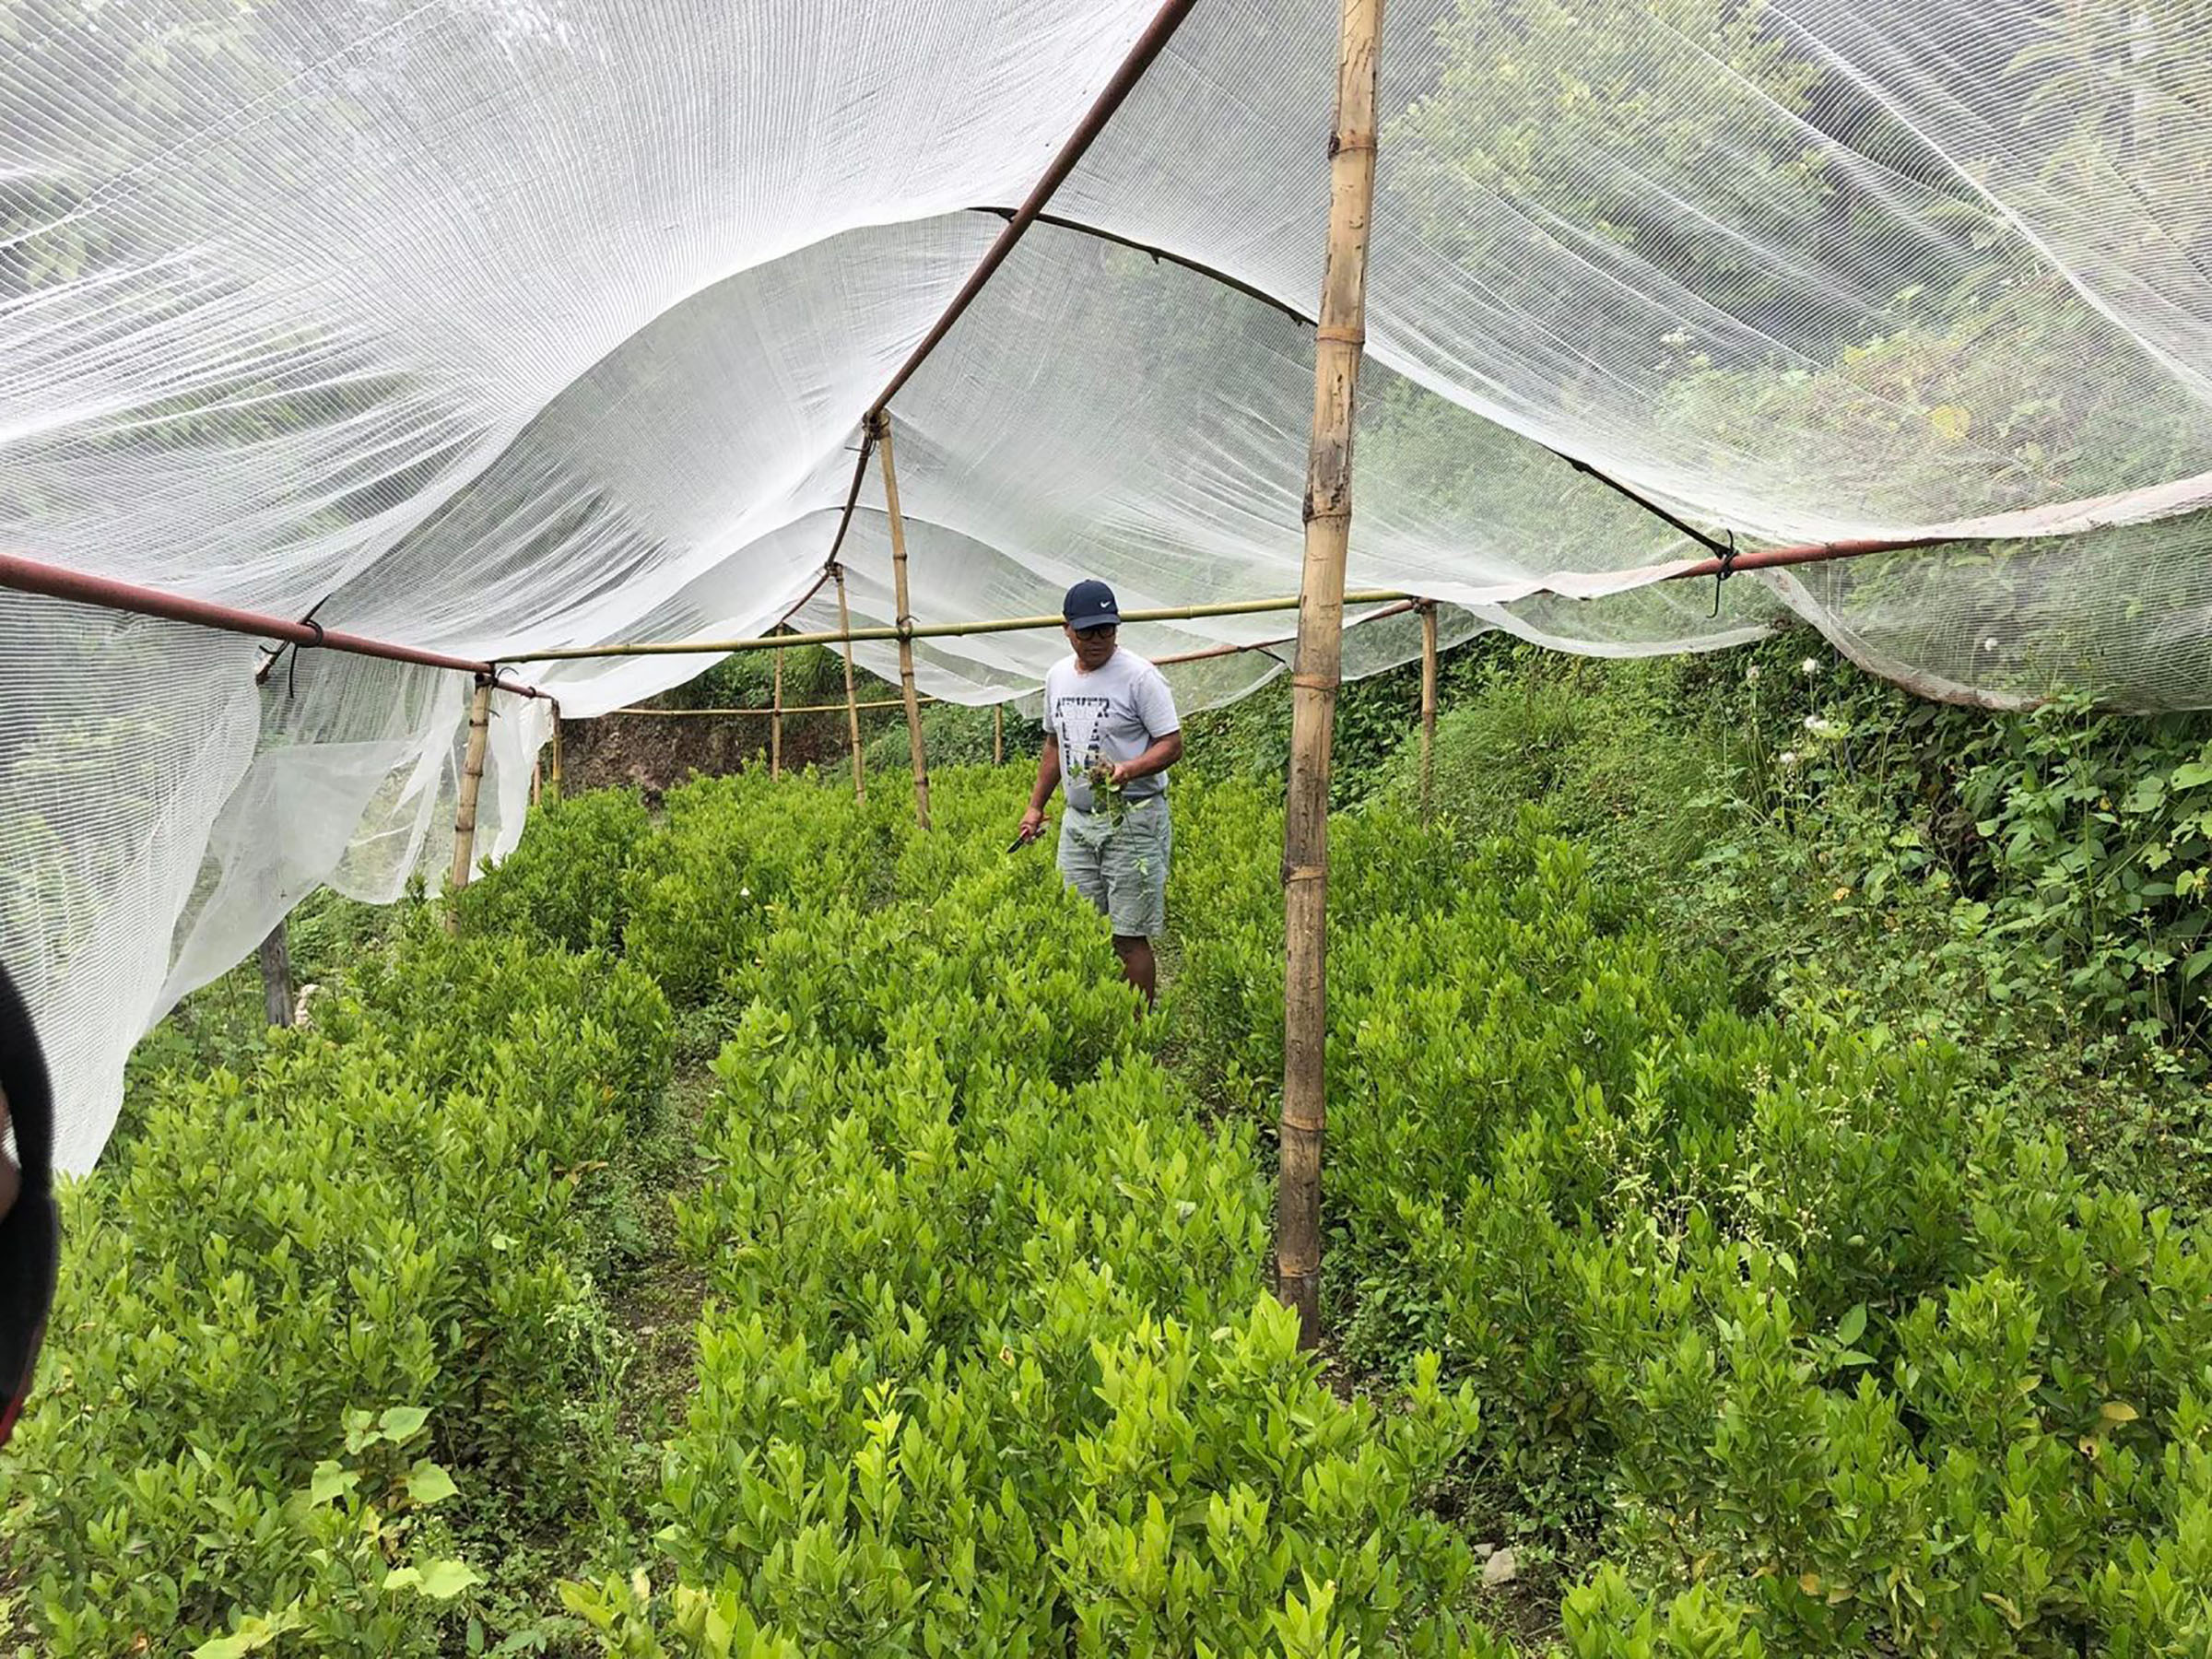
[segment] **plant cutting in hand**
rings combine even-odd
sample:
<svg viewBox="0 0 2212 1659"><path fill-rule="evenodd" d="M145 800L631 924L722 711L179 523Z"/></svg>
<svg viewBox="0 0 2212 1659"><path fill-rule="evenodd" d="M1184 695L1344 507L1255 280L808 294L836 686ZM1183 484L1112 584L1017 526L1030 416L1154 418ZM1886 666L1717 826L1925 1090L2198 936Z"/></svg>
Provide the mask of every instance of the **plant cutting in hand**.
<svg viewBox="0 0 2212 1659"><path fill-rule="evenodd" d="M1093 791L1097 810L1106 816L1112 824L1118 826L1125 818L1129 806L1124 783L1116 778L1114 763L1102 756L1093 756L1086 774Z"/></svg>

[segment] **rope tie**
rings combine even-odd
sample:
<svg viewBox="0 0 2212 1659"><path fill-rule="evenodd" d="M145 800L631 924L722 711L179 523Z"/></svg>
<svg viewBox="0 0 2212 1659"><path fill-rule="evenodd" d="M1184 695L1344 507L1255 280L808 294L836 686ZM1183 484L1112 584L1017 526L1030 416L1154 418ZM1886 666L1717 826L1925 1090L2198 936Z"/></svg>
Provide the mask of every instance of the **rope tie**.
<svg viewBox="0 0 2212 1659"><path fill-rule="evenodd" d="M257 687L265 685L277 662L283 658L288 648L292 650L292 662L288 670L288 695L296 696L296 673L299 650L324 646L326 632L314 615L331 596L325 594L296 625L312 630L314 638L305 642L289 642L267 650L253 677Z"/></svg>
<svg viewBox="0 0 2212 1659"><path fill-rule="evenodd" d="M295 643L288 671L288 696L297 698L296 676L300 649L320 647L324 643L325 631L322 624L312 616L301 618L301 625L312 630L313 638L312 641Z"/></svg>

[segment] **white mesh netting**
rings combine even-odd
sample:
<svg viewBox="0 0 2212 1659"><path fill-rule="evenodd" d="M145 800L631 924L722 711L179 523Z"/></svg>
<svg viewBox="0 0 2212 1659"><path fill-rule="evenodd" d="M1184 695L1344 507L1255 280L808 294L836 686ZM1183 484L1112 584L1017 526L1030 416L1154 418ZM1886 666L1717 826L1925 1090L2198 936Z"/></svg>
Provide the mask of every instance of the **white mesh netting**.
<svg viewBox="0 0 2212 1659"><path fill-rule="evenodd" d="M1146 23L1154 0L0 0L0 551L476 658L627 638L730 637L771 624L816 582L851 475L856 419L971 270ZM1452 635L1494 626L1571 648L1618 653L1705 647L1806 617L1862 661L1943 695L2006 700L2075 684L2136 707L2203 705L2212 677L2212 0L1391 0L1350 581L1450 601ZM893 407L917 616L931 621L1048 610L1073 576L1104 574L1134 606L1293 592L1320 266L1337 15L1328 0L1203 0L1035 230ZM312 653L255 686L252 641L0 592L0 956L29 988L65 1091L61 1161L85 1168L109 1132L127 1047L179 994L222 971L318 882L380 898L447 855L466 683L458 676ZM1966 544L1730 581L1714 620L1710 588L1648 584L1699 547L1558 457L1571 454L1746 546L1949 530ZM931 641L924 688L968 701L1029 691L1055 651L1049 635ZM496 854L518 833L545 710L500 698L479 845ZM705 659L658 656L526 672L586 716L690 676ZM856 622L888 620L888 547L873 477L845 548ZM1155 656L1286 635L1281 615L1131 630ZM1280 666L1256 653L1192 664L1187 695L1232 697ZM1351 672L1403 660L1418 636L1401 617L1350 635ZM826 589L794 620L834 626Z"/></svg>

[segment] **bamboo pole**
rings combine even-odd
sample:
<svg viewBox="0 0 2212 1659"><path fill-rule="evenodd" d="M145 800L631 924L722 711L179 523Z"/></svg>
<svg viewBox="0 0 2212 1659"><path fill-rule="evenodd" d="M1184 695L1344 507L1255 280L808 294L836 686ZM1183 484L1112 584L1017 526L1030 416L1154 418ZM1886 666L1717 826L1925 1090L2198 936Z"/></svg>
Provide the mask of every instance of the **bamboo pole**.
<svg viewBox="0 0 2212 1659"><path fill-rule="evenodd" d="M771 717L771 779L780 779L782 767L783 678L784 652L780 649L774 653L772 660L772 688Z"/></svg>
<svg viewBox="0 0 2212 1659"><path fill-rule="evenodd" d="M1438 672L1438 617L1434 601L1423 601L1420 606L1422 631L1420 780L1420 811L1424 824L1430 820L1431 813L1433 758L1437 709Z"/></svg>
<svg viewBox="0 0 2212 1659"><path fill-rule="evenodd" d="M843 674L850 749L856 800L865 800L865 769L857 704L855 699L854 666L846 587L841 565L832 564L837 596L840 628L843 644Z"/></svg>
<svg viewBox="0 0 2212 1659"><path fill-rule="evenodd" d="M264 985L265 1022L270 1026L288 1028L294 1025L295 1006L287 921L281 917L258 947L258 959Z"/></svg>
<svg viewBox="0 0 2212 1659"><path fill-rule="evenodd" d="M468 885L473 861L478 802L488 737L489 708L492 682L488 677L479 677L470 708L469 729L455 821L455 839L450 887L455 892ZM457 914L449 911L448 927L457 927Z"/></svg>
<svg viewBox="0 0 2212 1659"><path fill-rule="evenodd" d="M930 827L929 793L925 753L915 685L905 535L899 501L893 453L892 422L887 412L875 416L892 549L901 692L906 712L918 826L926 831Z"/></svg>
<svg viewBox="0 0 2212 1659"><path fill-rule="evenodd" d="M1339 71L1331 155L1330 227L1316 332L1315 388L1304 512L1305 531L1284 860L1287 955L1285 1073L1279 1135L1277 1295L1298 1312L1303 1347L1318 1341L1321 1252L1320 1180L1325 1111L1327 813L1334 714L1340 678L1356 386L1362 355L1366 269L1374 171L1378 57L1382 0L1342 0Z"/></svg>
<svg viewBox="0 0 2212 1659"><path fill-rule="evenodd" d="M561 725L562 712L559 700L554 699L551 702L551 724L549 784L553 799L558 801L561 798L563 786L563 741Z"/></svg>
<svg viewBox="0 0 2212 1659"><path fill-rule="evenodd" d="M850 627L849 623L834 630L723 640L625 641L522 653L503 660L515 662L582 660L653 655L724 654L802 646L955 638L1019 631L1059 630L1066 626L1063 615L1050 614L928 625ZM1299 595L1121 611L1123 624L1194 620L1294 611L1301 606ZM1417 596L1394 590L1364 590L1345 594L1343 603L1348 606L1407 606ZM1747 553L1736 568L1747 568Z"/></svg>
<svg viewBox="0 0 2212 1659"><path fill-rule="evenodd" d="M994 704L994 767L1003 766L1005 760L1004 739L1004 703Z"/></svg>

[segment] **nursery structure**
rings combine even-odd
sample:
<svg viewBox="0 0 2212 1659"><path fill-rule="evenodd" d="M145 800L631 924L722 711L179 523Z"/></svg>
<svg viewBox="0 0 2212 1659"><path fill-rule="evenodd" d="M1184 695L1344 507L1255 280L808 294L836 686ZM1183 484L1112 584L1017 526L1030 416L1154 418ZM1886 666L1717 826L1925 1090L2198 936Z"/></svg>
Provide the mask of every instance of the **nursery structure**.
<svg viewBox="0 0 2212 1659"><path fill-rule="evenodd" d="M1859 662L1938 697L2006 703L2080 686L2126 707L2199 707L2212 684L2212 11L2196 0L1401 0L954 4L904 11L815 0L706 8L670 0L229 5L13 0L0 23L0 957L31 992L64 1088L61 1160L88 1168L113 1123L124 1054L174 999L242 959L316 885L373 899L512 847L554 716L614 711L735 650L838 643L859 790L856 661L900 684L920 818L930 814L921 701L1006 702L1032 694L1054 649L1047 606L1076 575L1105 575L1131 606L1128 637L1203 704L1293 672L1297 719L1284 872L1289 917L1280 1283L1311 1318L1316 1253L1329 715L1335 684L1489 629L1609 653L1711 648L1803 618Z"/></svg>

